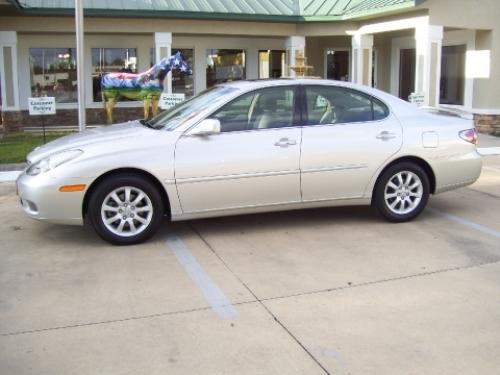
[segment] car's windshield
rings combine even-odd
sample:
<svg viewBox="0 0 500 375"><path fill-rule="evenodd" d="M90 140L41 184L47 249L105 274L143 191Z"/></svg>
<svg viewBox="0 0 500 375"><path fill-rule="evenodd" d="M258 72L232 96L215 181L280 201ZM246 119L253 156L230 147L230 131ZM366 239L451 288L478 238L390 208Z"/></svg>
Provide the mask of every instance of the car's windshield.
<svg viewBox="0 0 500 375"><path fill-rule="evenodd" d="M174 130L186 121L192 118L205 109L210 106L215 106L226 98L228 94L235 92L237 89L232 87L222 86L217 86L203 92L187 101L180 104L160 114L148 122L147 125L155 129Z"/></svg>

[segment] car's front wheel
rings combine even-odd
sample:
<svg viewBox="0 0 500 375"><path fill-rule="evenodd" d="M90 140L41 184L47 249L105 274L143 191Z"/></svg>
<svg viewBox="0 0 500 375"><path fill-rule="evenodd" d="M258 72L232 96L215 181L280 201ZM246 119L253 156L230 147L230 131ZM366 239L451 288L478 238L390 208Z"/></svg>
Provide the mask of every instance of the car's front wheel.
<svg viewBox="0 0 500 375"><path fill-rule="evenodd" d="M392 166L383 172L378 181L375 190L374 204L379 213L388 220L394 222L402 222L411 220L418 216L426 206L429 197L430 187L429 179L425 171L419 166L410 162L402 162Z"/></svg>
<svg viewBox="0 0 500 375"><path fill-rule="evenodd" d="M91 195L88 207L89 218L98 235L108 242L118 245L136 244L145 241L155 233L162 221L164 212L161 197L156 187L149 180L136 175L128 174L112 175L100 182Z"/></svg>

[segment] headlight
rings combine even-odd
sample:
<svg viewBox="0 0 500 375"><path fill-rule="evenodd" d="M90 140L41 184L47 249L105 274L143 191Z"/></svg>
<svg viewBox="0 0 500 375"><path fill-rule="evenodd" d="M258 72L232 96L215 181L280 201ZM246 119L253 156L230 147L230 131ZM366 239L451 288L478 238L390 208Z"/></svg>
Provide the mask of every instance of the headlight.
<svg viewBox="0 0 500 375"><path fill-rule="evenodd" d="M55 168L60 165L65 163L83 154L83 150L68 150L51 155L33 164L26 170L26 174L33 176L49 171Z"/></svg>

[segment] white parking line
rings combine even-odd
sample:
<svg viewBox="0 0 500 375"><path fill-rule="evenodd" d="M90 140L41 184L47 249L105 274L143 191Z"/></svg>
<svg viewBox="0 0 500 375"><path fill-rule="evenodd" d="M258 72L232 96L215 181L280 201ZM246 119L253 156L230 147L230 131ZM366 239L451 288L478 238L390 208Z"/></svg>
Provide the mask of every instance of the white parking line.
<svg viewBox="0 0 500 375"><path fill-rule="evenodd" d="M481 167L486 170L496 172L500 172L500 168L485 166Z"/></svg>
<svg viewBox="0 0 500 375"><path fill-rule="evenodd" d="M232 318L238 315L238 312L221 290L211 279L191 253L187 247L179 237L173 233L169 233L167 236L166 243L175 255L178 261L183 267L190 277L202 292L205 298L214 311L222 318Z"/></svg>
<svg viewBox="0 0 500 375"><path fill-rule="evenodd" d="M500 147L483 147L477 149L478 153L483 156L487 156L500 155Z"/></svg>
<svg viewBox="0 0 500 375"><path fill-rule="evenodd" d="M456 215L450 214L439 210L434 208L428 207L427 210L440 215L452 221L459 223L468 227L500 239L500 231L481 225Z"/></svg>
<svg viewBox="0 0 500 375"><path fill-rule="evenodd" d="M0 182L12 182L16 180L18 176L23 172L21 171L10 171L6 172L0 172Z"/></svg>

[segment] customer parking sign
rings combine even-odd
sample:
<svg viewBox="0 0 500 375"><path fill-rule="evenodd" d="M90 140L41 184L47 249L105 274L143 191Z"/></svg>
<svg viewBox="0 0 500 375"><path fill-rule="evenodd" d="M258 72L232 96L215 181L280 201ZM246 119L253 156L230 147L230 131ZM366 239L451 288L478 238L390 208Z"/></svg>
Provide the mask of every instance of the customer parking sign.
<svg viewBox="0 0 500 375"><path fill-rule="evenodd" d="M28 98L29 115L48 115L56 113L55 106L55 97L35 97L33 98Z"/></svg>

